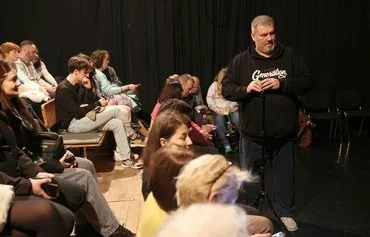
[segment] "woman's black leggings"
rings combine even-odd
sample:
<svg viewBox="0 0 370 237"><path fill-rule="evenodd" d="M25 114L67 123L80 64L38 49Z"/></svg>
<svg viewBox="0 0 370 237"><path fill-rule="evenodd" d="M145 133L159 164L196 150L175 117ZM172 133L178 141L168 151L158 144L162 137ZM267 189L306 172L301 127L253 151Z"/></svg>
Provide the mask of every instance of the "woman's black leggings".
<svg viewBox="0 0 370 237"><path fill-rule="evenodd" d="M70 236L74 225L75 217L71 211L57 203L33 196L16 196L15 200L9 211L8 220L7 224L4 230L4 236L13 236L17 237L26 236L36 236L40 237L53 236L61 237Z"/></svg>

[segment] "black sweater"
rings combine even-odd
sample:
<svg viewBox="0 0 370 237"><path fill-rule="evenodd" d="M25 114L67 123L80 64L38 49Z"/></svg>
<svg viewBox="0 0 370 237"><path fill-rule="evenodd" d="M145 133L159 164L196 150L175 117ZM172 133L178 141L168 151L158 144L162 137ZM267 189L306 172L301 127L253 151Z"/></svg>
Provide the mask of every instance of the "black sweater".
<svg viewBox="0 0 370 237"><path fill-rule="evenodd" d="M262 114L262 109L265 108L265 138L270 140L283 139L295 139L298 129L298 108L297 97L309 91L313 85L313 79L303 59L296 55L295 51L291 48L278 44L271 58L266 58L258 54L255 50L255 46L251 45L249 49L237 55L229 64L227 73L222 82L222 94L226 99L239 102L240 129L242 134L252 140L257 141L261 141L263 137ZM261 93L247 93L246 88L252 80L262 80L270 77L280 79L280 89L267 91L262 94L265 99L265 106L262 106L262 98Z"/></svg>
<svg viewBox="0 0 370 237"><path fill-rule="evenodd" d="M82 118L91 110L100 104L99 100L94 99L92 103L84 103L89 96L91 90L88 90L83 86L79 84L73 85L65 78L57 87L55 99L56 103L56 114L59 121L60 127L67 130L73 118L78 119ZM96 96L95 94L90 96Z"/></svg>

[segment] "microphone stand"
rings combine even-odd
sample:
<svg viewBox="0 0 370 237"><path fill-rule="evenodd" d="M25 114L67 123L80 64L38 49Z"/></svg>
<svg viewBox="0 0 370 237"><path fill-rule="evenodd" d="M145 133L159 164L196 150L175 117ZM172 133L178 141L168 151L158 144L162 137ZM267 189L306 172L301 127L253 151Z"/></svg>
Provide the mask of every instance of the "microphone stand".
<svg viewBox="0 0 370 237"><path fill-rule="evenodd" d="M258 172L260 176L261 184L261 189L258 194L257 200L258 206L259 211L263 212L262 211L265 201L267 201L267 203L270 208L273 212L284 232L287 236L292 237L291 233L288 230L284 224L281 220L279 215L277 213L268 194L265 189L265 166L270 155L265 156L266 142L266 137L265 124L266 120L265 111L265 96L264 91L262 91L260 97L261 95L262 105L262 139L261 156L262 162L259 168Z"/></svg>

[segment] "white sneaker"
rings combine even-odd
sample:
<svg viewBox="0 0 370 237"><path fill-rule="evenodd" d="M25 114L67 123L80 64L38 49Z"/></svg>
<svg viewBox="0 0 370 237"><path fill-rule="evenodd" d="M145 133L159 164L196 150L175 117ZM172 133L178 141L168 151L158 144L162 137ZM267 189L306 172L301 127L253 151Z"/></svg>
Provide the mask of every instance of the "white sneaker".
<svg viewBox="0 0 370 237"><path fill-rule="evenodd" d="M283 223L287 229L288 231L292 232L297 230L298 228L298 226L294 219L290 217L282 217L280 218Z"/></svg>
<svg viewBox="0 0 370 237"><path fill-rule="evenodd" d="M125 159L116 151L114 151L114 153L113 160L117 162L123 161Z"/></svg>
<svg viewBox="0 0 370 237"><path fill-rule="evenodd" d="M130 159L122 161L122 165L121 166L125 168L140 169L144 168L143 167L143 165L141 161L138 161L136 162Z"/></svg>
<svg viewBox="0 0 370 237"><path fill-rule="evenodd" d="M119 162L120 162L126 159L119 153L120 152L114 151L114 158L113 156L114 161ZM135 162L139 157L139 155L137 154L131 153L131 155L130 159L133 159Z"/></svg>

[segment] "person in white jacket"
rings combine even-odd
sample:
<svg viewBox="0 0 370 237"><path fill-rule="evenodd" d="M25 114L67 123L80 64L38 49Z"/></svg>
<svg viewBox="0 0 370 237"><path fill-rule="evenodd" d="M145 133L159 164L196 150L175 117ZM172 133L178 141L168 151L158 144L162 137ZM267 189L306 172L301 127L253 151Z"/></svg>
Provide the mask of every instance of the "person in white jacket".
<svg viewBox="0 0 370 237"><path fill-rule="evenodd" d="M49 94L47 93L45 89L41 88L38 84L32 81L25 83L25 81L22 77L22 72L18 73L16 62L18 60L20 47L16 44L12 42L4 42L4 43L0 45L4 59L11 67L17 71L18 80L20 81L21 85L19 88L20 97L29 99L33 102L38 103L49 100L50 98Z"/></svg>
<svg viewBox="0 0 370 237"><path fill-rule="evenodd" d="M17 75L21 78L22 84L19 89L23 92L30 89L34 90L36 89L42 91L46 95L52 97L55 95L55 87L44 80L40 78L35 69L32 62L36 56L37 48L34 42L27 40L22 42L20 46L19 57L15 63L17 68ZM37 102L36 100L32 102ZM21 87L24 86L24 88Z"/></svg>
<svg viewBox="0 0 370 237"><path fill-rule="evenodd" d="M37 50L34 58L32 61L37 74L39 77L40 78L44 80L54 87L57 87L57 82L53 76L51 75L43 61L42 61L38 51Z"/></svg>
<svg viewBox="0 0 370 237"><path fill-rule="evenodd" d="M221 82L223 79L227 69L223 67L218 73L215 78L214 82L209 87L206 99L209 108L212 112L212 114L216 127L216 131L217 137L223 147L225 153L229 153L233 151L226 136L227 127L226 129L226 118L227 116L237 128L239 124L238 103L226 100L221 94Z"/></svg>

